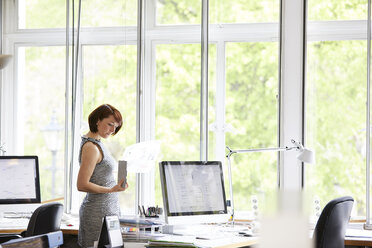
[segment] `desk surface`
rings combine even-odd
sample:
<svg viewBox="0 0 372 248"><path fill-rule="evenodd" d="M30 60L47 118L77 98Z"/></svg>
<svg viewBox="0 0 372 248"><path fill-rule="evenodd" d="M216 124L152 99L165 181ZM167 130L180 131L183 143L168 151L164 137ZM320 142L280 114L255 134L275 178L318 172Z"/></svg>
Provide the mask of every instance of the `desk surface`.
<svg viewBox="0 0 372 248"><path fill-rule="evenodd" d="M216 248L229 248L249 246L257 243L257 238L247 237L234 236L230 236L222 238L218 237L218 239L200 239L199 237L186 235L182 236L178 235L172 235L166 234L163 236L159 237L159 239L165 239L168 241L174 241L191 242L198 246ZM0 220L0 233L20 233L27 229L28 219L18 220L13 221L3 218L5 219ZM64 234L71 234L78 235L78 224L71 224L74 223L78 223L71 219L68 221L62 220L61 229ZM145 247L145 243L126 242L126 247Z"/></svg>
<svg viewBox="0 0 372 248"><path fill-rule="evenodd" d="M184 236L166 235L166 236L159 238L156 239L159 240L165 240L168 242L182 242L191 243L198 247L220 248L224 248L243 247L250 246L258 243L258 238L254 237L241 237L237 236L233 237L219 237L218 239L214 239L206 240L198 239L194 236L195 237L188 236Z"/></svg>
<svg viewBox="0 0 372 248"><path fill-rule="evenodd" d="M363 223L353 223L348 225L350 226L349 227L346 232L345 243L345 245L352 246L372 246L372 230L364 230L363 227Z"/></svg>
<svg viewBox="0 0 372 248"><path fill-rule="evenodd" d="M26 230L27 226L23 227L16 227L4 228L0 228L0 233L20 233ZM68 234L77 235L78 233L78 229L75 227L73 227L61 225L61 230L64 234Z"/></svg>
<svg viewBox="0 0 372 248"><path fill-rule="evenodd" d="M195 239L195 237L190 237L189 240L199 246L207 247L222 248L227 248L248 246L253 245L258 243L258 238L252 237L241 237L237 236L235 237L230 237L222 239L211 240L207 240ZM362 224L350 224L346 234L345 241L345 245L352 246L372 246L372 230L363 230ZM28 222L28 219L20 220L8 220L0 219L0 233L20 233L26 230ZM61 229L64 234L78 235L78 225L74 221L62 222L61 225ZM179 239L187 241L187 238L183 237L176 237L172 236L174 237L168 239ZM7 222L12 222L12 225L7 225ZM139 245L132 244L137 247Z"/></svg>
<svg viewBox="0 0 372 248"><path fill-rule="evenodd" d="M345 237L345 245L350 246L364 246L368 247L372 246L372 238L365 238L349 237Z"/></svg>
<svg viewBox="0 0 372 248"><path fill-rule="evenodd" d="M21 232L26 230L29 220L28 218L1 218L0 221L0 233L21 233ZM70 234L77 235L78 233L78 221L77 217L71 217L71 218L63 220L62 220L60 228L64 234Z"/></svg>

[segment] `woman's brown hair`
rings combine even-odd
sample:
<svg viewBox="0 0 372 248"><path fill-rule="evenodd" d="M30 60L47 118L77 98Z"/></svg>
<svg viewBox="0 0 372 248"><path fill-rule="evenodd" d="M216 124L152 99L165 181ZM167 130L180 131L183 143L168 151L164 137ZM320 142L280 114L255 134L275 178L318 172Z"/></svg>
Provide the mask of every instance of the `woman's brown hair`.
<svg viewBox="0 0 372 248"><path fill-rule="evenodd" d="M90 131L94 133L98 132L97 126L97 122L102 120L112 115L113 115L115 119L118 123L119 124L116 128L114 133L111 135L115 135L120 129L122 125L122 116L121 114L116 108L109 104L103 104L101 105L91 112L88 118L89 127Z"/></svg>

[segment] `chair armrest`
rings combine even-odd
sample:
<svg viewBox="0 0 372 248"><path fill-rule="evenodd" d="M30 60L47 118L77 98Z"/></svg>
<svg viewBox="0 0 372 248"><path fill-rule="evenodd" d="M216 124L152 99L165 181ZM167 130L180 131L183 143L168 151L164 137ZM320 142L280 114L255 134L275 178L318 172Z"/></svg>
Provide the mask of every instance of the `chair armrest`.
<svg viewBox="0 0 372 248"><path fill-rule="evenodd" d="M22 236L17 234L9 234L3 233L5 234L0 234L0 244L8 241L12 239L15 239L22 238Z"/></svg>

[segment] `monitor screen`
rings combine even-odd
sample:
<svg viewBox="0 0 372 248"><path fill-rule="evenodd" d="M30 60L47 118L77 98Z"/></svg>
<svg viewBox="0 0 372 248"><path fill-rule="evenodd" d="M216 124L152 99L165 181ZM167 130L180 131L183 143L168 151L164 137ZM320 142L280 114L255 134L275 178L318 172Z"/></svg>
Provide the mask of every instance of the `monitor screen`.
<svg viewBox="0 0 372 248"><path fill-rule="evenodd" d="M30 203L40 203L40 190L39 173L38 156L0 156L0 204L7 204Z"/></svg>
<svg viewBox="0 0 372 248"><path fill-rule="evenodd" d="M220 161L209 161L205 162L199 161L164 161L159 163L163 198L165 219L168 224L203 223L208 223L227 222L229 217L227 209L222 165Z"/></svg>

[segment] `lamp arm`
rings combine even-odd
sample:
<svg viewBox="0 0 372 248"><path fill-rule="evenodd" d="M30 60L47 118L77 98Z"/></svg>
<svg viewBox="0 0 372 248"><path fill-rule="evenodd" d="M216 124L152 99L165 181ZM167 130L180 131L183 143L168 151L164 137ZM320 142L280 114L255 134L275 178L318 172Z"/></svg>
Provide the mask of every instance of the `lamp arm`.
<svg viewBox="0 0 372 248"><path fill-rule="evenodd" d="M282 147L274 148L276 147L270 148L261 148L247 149L233 150L228 147L228 146L226 147L229 151L229 153L225 156L227 157L231 157L232 154L237 153L243 153L256 152L260 152L277 151L286 151L294 149L299 149L299 146L287 147Z"/></svg>
<svg viewBox="0 0 372 248"><path fill-rule="evenodd" d="M232 150L227 146L226 147L229 151L229 153L225 156L229 159L231 156L232 155L235 153L237 152L233 150Z"/></svg>
<svg viewBox="0 0 372 248"><path fill-rule="evenodd" d="M291 142L296 146L291 147L287 147L269 148L264 148L248 149L234 150L230 149L227 145L226 147L229 151L226 157L228 161L228 171L229 181L230 197L231 217L232 224L234 225L234 209L233 190L232 181L231 162L230 158L233 154L238 153L244 153L257 152L278 151L286 151L294 149L299 150L303 149L303 146L292 139Z"/></svg>

